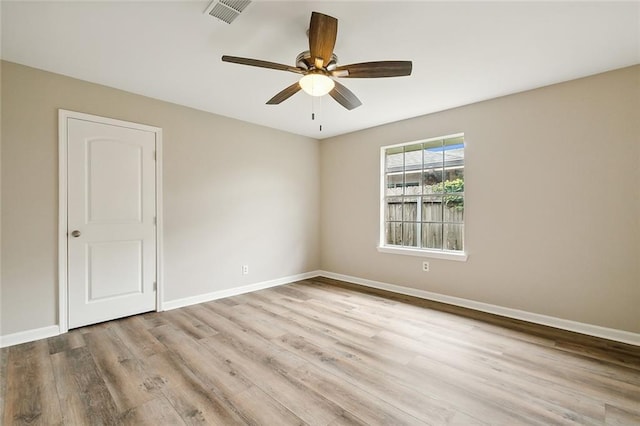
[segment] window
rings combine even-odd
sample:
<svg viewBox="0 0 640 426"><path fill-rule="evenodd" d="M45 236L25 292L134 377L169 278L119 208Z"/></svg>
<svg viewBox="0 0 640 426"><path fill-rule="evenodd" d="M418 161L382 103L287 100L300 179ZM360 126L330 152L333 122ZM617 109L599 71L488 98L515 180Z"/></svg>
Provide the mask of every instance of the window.
<svg viewBox="0 0 640 426"><path fill-rule="evenodd" d="M432 254L436 257L466 259L464 252L464 134L459 134L382 148L382 194L380 251L404 252L410 254L428 255Z"/></svg>

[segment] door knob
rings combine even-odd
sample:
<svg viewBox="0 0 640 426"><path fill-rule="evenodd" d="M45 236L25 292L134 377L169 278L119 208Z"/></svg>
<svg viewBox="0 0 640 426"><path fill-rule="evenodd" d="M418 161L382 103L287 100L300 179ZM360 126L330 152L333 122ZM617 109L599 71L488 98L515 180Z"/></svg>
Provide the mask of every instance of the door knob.
<svg viewBox="0 0 640 426"><path fill-rule="evenodd" d="M82 233L78 230L73 230L75 231L72 231L71 235L76 238L80 236L81 234Z"/></svg>

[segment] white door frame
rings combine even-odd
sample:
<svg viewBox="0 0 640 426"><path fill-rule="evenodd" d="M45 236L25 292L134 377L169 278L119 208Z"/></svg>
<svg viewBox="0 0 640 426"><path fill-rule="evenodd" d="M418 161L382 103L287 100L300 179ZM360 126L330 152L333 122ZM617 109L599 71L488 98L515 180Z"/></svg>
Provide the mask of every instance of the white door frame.
<svg viewBox="0 0 640 426"><path fill-rule="evenodd" d="M68 210L67 206L68 164L67 160L68 152L68 134L67 123L70 118L146 131L154 132L156 137L156 229L156 276L157 280L156 305L156 311L162 311L163 289L163 254L162 249L163 245L162 186L162 129L157 127L66 110L59 109L59 143L58 154L59 158L58 219L58 290L59 302L58 315L59 333L68 333L68 245L67 226Z"/></svg>

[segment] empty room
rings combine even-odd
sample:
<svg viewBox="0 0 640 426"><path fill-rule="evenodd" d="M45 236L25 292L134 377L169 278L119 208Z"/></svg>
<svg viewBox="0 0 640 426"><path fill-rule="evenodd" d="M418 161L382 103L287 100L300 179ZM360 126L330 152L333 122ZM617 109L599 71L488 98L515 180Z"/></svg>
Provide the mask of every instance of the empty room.
<svg viewBox="0 0 640 426"><path fill-rule="evenodd" d="M267 0L85 1L0 1L0 425L640 425L640 1L542 1L271 1Z"/></svg>

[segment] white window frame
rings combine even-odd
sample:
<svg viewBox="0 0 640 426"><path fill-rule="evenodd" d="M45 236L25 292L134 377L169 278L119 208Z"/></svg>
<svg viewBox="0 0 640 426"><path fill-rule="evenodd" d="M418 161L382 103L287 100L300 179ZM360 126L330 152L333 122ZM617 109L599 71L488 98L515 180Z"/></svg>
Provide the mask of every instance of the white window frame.
<svg viewBox="0 0 640 426"><path fill-rule="evenodd" d="M385 244L385 201L386 183L385 179L386 173L386 150L392 148L421 143L427 143L432 141L458 137L464 137L464 133L458 133L419 140L415 141L383 146L380 149L380 171L379 230L379 242L377 248L378 252L385 253L423 257L441 259L466 262L468 258L468 254L466 251L466 237L463 235L463 251L437 250L425 248L392 246ZM466 229L466 219L463 223ZM465 206L467 200L465 195ZM466 148L466 138L465 140L465 150Z"/></svg>

